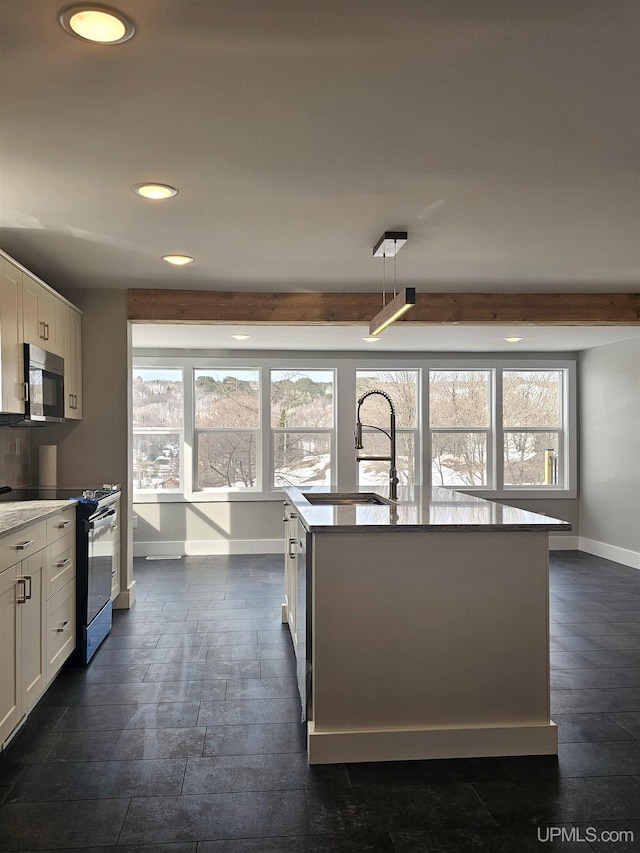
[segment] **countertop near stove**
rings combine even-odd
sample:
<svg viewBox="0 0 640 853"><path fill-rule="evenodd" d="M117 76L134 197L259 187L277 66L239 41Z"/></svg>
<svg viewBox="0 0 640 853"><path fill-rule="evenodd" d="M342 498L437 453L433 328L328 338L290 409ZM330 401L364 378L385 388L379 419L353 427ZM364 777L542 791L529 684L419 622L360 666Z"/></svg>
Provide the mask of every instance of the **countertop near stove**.
<svg viewBox="0 0 640 853"><path fill-rule="evenodd" d="M15 531L33 522L38 521L54 514L76 502L71 500L36 500L32 501L7 501L0 503L0 535Z"/></svg>

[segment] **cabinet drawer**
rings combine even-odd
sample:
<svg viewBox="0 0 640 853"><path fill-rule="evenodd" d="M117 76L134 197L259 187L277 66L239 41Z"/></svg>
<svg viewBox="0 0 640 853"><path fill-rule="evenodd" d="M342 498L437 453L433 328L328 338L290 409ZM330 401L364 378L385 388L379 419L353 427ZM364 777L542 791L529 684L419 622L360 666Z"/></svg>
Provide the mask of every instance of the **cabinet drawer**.
<svg viewBox="0 0 640 853"><path fill-rule="evenodd" d="M75 533L76 505L74 504L58 513L46 519L46 528L47 544L51 544L70 533Z"/></svg>
<svg viewBox="0 0 640 853"><path fill-rule="evenodd" d="M75 648L75 581L71 581L54 595L47 603L47 631L46 644L47 666L47 679L49 683Z"/></svg>
<svg viewBox="0 0 640 853"><path fill-rule="evenodd" d="M46 546L46 521L42 520L29 525L17 531L8 533L0 539L0 571L17 563Z"/></svg>
<svg viewBox="0 0 640 853"><path fill-rule="evenodd" d="M71 581L75 578L75 533L68 533L48 548L49 554L47 564L47 571L45 584L46 598L48 600Z"/></svg>

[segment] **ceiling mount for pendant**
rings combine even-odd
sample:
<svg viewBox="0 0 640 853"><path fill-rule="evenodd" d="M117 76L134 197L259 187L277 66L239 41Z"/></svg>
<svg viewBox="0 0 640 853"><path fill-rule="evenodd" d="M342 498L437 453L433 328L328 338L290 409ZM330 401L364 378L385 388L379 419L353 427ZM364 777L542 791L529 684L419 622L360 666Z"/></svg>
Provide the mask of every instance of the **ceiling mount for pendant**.
<svg viewBox="0 0 640 853"><path fill-rule="evenodd" d="M407 231L385 231L376 244L373 249L373 257L394 257L397 253L407 241L408 235Z"/></svg>

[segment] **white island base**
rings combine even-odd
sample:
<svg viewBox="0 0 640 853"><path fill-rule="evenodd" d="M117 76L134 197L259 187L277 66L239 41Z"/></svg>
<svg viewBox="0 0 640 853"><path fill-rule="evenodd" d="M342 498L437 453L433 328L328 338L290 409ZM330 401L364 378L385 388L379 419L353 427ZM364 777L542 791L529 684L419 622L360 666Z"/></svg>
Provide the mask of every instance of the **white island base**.
<svg viewBox="0 0 640 853"><path fill-rule="evenodd" d="M306 576L312 587L307 609L306 642L309 647L311 694L307 702L309 760L311 764L351 762L557 753L557 728L550 719L548 581L548 535L546 531L427 531L423 530L347 531L308 533Z"/></svg>

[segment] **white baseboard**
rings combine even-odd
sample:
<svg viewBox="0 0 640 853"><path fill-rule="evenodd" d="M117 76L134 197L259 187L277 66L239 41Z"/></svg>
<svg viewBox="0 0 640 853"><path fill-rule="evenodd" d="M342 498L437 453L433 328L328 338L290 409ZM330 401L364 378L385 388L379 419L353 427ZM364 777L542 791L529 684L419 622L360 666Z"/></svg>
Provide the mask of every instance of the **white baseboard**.
<svg viewBox="0 0 640 853"><path fill-rule="evenodd" d="M283 539L262 539L260 540L200 540L176 541L133 542L133 557L149 556L182 555L204 556L208 555L283 554ZM549 550L580 550L640 570L640 553L573 535L549 535Z"/></svg>
<svg viewBox="0 0 640 853"><path fill-rule="evenodd" d="M549 534L549 550L579 550L579 537L576 535L555 535Z"/></svg>
<svg viewBox="0 0 640 853"><path fill-rule="evenodd" d="M579 539L579 549L588 553L631 567L636 569L640 569L640 553L628 549L622 548L580 536Z"/></svg>
<svg viewBox="0 0 640 853"><path fill-rule="evenodd" d="M283 539L241 540L221 540L158 541L154 542L133 542L133 557L150 556L179 555L205 556L210 555L259 554L283 554Z"/></svg>

